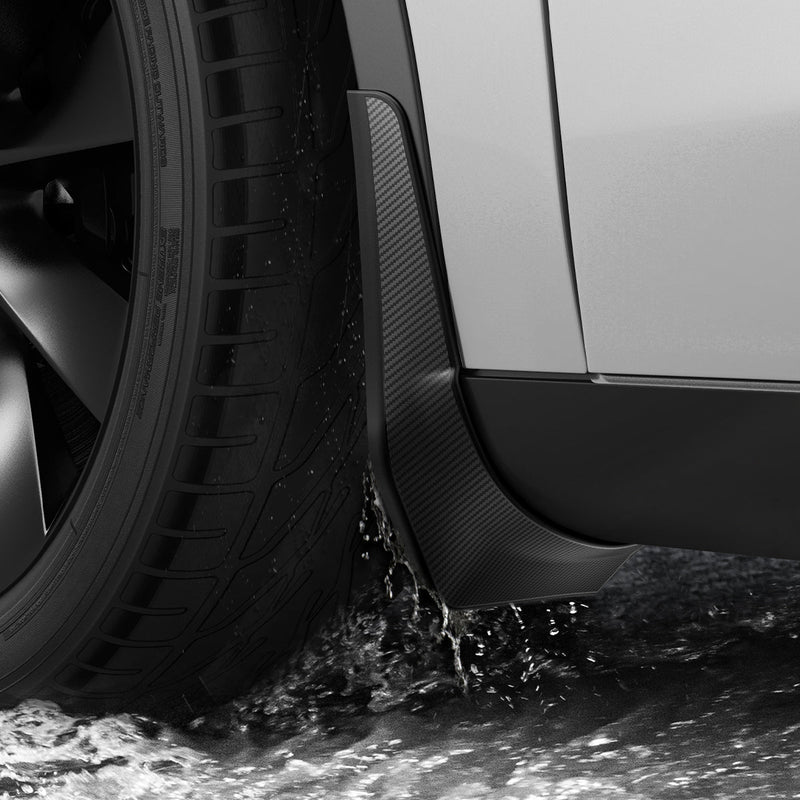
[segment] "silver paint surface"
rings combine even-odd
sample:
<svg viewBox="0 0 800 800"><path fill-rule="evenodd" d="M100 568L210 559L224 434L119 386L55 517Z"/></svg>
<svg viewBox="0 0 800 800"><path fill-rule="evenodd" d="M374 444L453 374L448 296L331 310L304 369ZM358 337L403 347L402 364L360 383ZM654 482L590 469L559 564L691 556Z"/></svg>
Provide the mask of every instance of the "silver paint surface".
<svg viewBox="0 0 800 800"><path fill-rule="evenodd" d="M506 0L501 13L488 13L482 0L408 0L407 4L419 72L449 285L465 366L473 368L584 373L586 368L572 272L564 232L550 93L548 59L541 6L528 0Z"/></svg>
<svg viewBox="0 0 800 800"><path fill-rule="evenodd" d="M598 373L796 381L800 376L800 135L800 6L794 0L560 0L550 3L554 55L576 268L589 371Z"/></svg>

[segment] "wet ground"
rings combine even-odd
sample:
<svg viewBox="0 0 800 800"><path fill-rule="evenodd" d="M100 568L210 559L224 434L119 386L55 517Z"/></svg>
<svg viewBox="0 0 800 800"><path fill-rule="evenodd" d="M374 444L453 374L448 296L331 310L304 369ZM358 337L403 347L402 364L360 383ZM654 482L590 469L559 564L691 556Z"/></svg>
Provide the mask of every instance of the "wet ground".
<svg viewBox="0 0 800 800"><path fill-rule="evenodd" d="M800 798L800 563L647 548L635 555L602 594L595 598L471 613L450 619L443 637L441 608L424 592L418 597L401 567L391 580L392 598L378 585L299 657L285 677L181 728L129 715L77 719L48 704L32 701L0 714L0 795L70 798L393 798L672 798ZM454 659L453 641L461 645L461 660Z"/></svg>

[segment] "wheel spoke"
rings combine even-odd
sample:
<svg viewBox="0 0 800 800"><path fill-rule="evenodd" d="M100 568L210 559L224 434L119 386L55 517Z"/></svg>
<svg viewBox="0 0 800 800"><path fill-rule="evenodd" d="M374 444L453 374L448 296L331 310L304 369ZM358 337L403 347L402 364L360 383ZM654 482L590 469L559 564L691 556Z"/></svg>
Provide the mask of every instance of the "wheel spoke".
<svg viewBox="0 0 800 800"><path fill-rule="evenodd" d="M133 141L134 130L126 63L116 22L111 18L103 27L92 44L80 69L75 83L65 96L54 102L53 106L33 117L22 126L12 145L0 149L0 166L30 161L49 156L92 149L104 146Z"/></svg>
<svg viewBox="0 0 800 800"><path fill-rule="evenodd" d="M0 589L13 582L30 564L41 548L45 535L45 523L27 378L22 357L6 334L0 332L0 525L2 529L0 536Z"/></svg>
<svg viewBox="0 0 800 800"><path fill-rule="evenodd" d="M0 206L0 306L98 420L102 420L108 407L123 343L127 314L127 303L96 275L73 256L64 242L41 220L34 203L23 204L17 200Z"/></svg>

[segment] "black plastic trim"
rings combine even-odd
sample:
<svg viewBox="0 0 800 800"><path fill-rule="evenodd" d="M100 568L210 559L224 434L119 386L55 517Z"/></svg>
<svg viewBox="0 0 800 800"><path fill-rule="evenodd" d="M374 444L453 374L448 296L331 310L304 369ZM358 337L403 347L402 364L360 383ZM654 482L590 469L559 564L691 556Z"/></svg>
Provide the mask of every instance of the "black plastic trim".
<svg viewBox="0 0 800 800"><path fill-rule="evenodd" d="M562 526L600 539L800 559L800 493L797 489L797 459L800 452L800 399L795 392L761 391L662 385L629 385L539 380L524 376L496 377L466 372L461 375L462 390L487 457L501 479L518 500Z"/></svg>
<svg viewBox="0 0 800 800"><path fill-rule="evenodd" d="M461 401L457 377L459 364L452 322L441 284L441 270L409 128L400 104L386 94L362 91L349 93L356 159L364 284L369 439L375 472L387 511L407 543L415 542L437 590L452 607L471 607L596 592L636 548L599 543L554 531L531 517L497 484L475 441Z"/></svg>

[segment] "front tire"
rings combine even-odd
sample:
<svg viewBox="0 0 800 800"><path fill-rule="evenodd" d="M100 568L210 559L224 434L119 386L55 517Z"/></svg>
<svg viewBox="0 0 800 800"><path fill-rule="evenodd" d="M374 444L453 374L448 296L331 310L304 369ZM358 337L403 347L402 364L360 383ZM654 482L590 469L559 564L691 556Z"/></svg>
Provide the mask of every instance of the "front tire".
<svg viewBox="0 0 800 800"><path fill-rule="evenodd" d="M7 703L32 694L83 706L182 710L191 714L246 687L255 676L284 661L351 591L365 454L361 319L352 159L346 100L353 76L343 12L334 1L133 0L119 3L116 16L127 54L136 121L138 200L135 270L125 349L111 406L79 484L48 530L46 546L30 568L0 598L0 692Z"/></svg>

